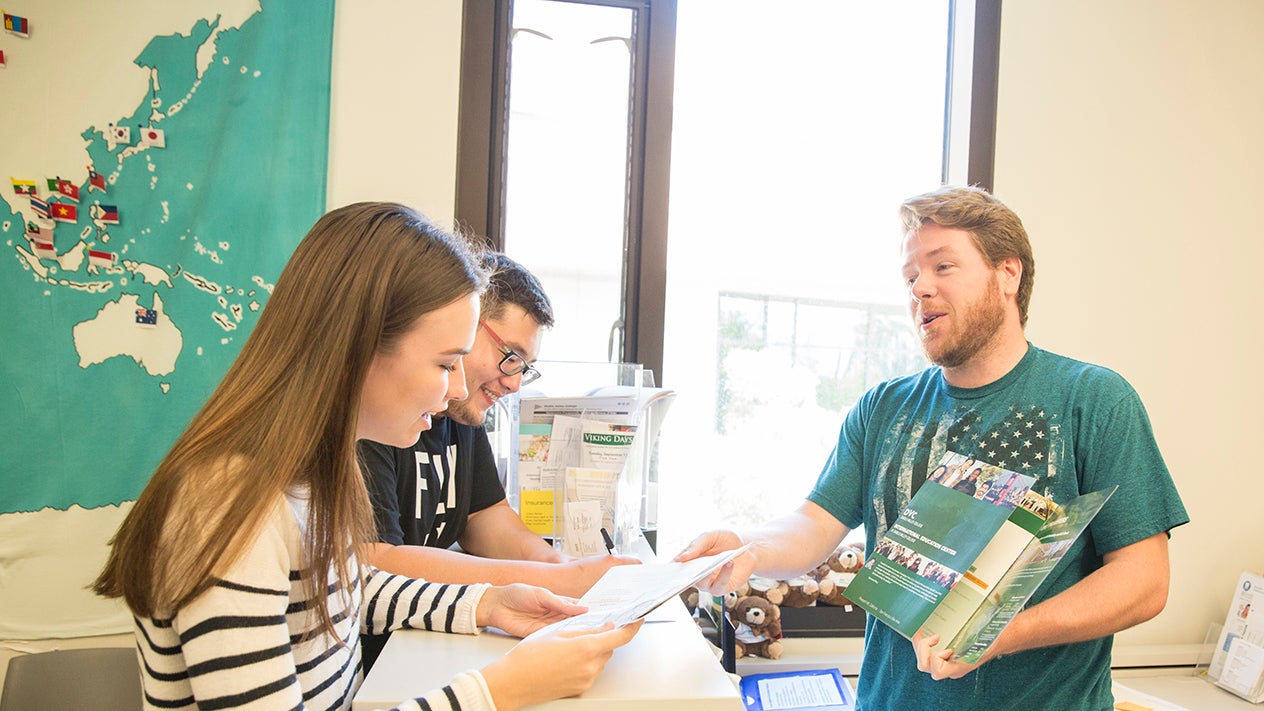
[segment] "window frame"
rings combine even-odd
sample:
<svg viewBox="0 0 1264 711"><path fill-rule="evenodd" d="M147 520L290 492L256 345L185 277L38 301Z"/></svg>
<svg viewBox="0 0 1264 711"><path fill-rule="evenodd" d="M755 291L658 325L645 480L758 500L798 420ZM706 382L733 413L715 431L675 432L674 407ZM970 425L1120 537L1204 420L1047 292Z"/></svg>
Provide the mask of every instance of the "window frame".
<svg viewBox="0 0 1264 711"><path fill-rule="evenodd" d="M625 304L624 327L617 360L640 363L656 374L659 384L668 384L663 365L671 145L677 0L557 0L567 2L637 9L629 148L629 172L622 290ZM458 225L486 238L494 249L504 250L504 200L510 18L513 0L464 0L463 15L455 213ZM965 183L993 189L1001 0L953 0L951 7L943 166L943 182L956 182L963 173ZM957 76L960 66L954 62L958 43L973 44L968 76ZM950 100L964 90L969 91L968 112ZM955 138L964 135L969 144L964 156L952 149Z"/></svg>

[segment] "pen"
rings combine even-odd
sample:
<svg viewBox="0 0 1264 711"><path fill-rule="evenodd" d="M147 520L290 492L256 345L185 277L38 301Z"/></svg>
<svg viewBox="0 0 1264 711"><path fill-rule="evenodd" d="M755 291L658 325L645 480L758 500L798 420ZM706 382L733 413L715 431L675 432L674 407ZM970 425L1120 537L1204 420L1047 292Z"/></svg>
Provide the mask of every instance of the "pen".
<svg viewBox="0 0 1264 711"><path fill-rule="evenodd" d="M610 535L603 526L600 530L606 547L609 554L613 554L614 547L614 543Z"/></svg>

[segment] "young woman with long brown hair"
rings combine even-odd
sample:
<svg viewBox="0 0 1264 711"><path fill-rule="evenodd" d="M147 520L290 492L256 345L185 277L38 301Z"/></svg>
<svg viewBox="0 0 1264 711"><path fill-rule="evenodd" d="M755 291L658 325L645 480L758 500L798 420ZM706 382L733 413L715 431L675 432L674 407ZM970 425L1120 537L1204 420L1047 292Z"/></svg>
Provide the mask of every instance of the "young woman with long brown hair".
<svg viewBox="0 0 1264 711"><path fill-rule="evenodd" d="M409 447L449 401L465 397L461 357L472 345L485 278L473 247L406 207L389 203L361 203L334 210L320 219L296 248L242 351L214 393L166 456L115 536L109 561L94 585L98 594L123 598L134 614L147 708L348 708L361 680L359 634L408 627L470 633L489 625L520 636L584 609L533 586L444 585L363 569L354 552L375 540L371 509L355 450L360 437ZM630 640L637 627L624 628L527 642L482 670L463 673L442 689L428 692L411 707L504 710L582 692L589 687L614 649Z"/></svg>

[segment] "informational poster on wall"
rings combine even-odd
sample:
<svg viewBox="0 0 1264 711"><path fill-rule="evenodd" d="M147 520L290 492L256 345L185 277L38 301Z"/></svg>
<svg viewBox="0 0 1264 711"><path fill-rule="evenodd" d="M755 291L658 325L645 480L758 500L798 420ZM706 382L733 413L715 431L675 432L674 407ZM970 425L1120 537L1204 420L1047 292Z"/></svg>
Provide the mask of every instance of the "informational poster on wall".
<svg viewBox="0 0 1264 711"><path fill-rule="evenodd" d="M0 126L4 127L0 159L0 303L0 426L5 433L0 453L0 639L60 638L113 633L130 630L130 617L117 602L97 599L84 588L101 568L109 539L167 450L220 380L246 340L293 248L325 209L334 0L103 0L18 0L5 5L5 32L0 33Z"/></svg>

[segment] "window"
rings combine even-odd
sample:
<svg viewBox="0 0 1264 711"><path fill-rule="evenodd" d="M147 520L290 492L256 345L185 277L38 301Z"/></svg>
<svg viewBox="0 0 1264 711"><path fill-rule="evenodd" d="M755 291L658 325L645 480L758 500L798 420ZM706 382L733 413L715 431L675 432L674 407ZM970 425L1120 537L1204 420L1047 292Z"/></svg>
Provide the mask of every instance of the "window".
<svg viewBox="0 0 1264 711"><path fill-rule="evenodd" d="M861 392L881 380L924 365L907 318L899 271L896 208L901 200L946 180L990 185L998 1L906 0L890 3L839 3L833 0L624 2L545 0L485 3L467 0L466 47L480 26L505 38L493 46L489 84L509 89L474 91L470 55L463 73L463 131L470 100L490 112L487 126L506 126L507 135L480 128L486 162L467 163L463 133L457 215L491 216L481 225L503 249L541 276L558 306L559 324L545 342L548 359L604 360L609 352L651 366L662 384L678 392L659 445L659 548L672 551L706 527L751 525L801 502L834 444L843 415ZM561 66L580 64L599 86L577 87L569 70L532 71L527 52L540 51L539 33L576 47ZM581 315L584 307L613 308L615 274L621 280L622 312L611 316ZM610 349L610 324L621 319L629 328L623 347ZM614 178L622 138L624 181ZM587 143L589 132L602 135L600 149ZM518 87L518 78L546 86Z"/></svg>

